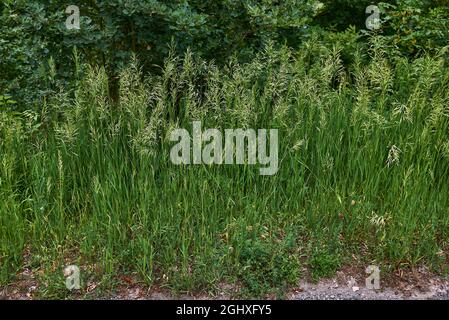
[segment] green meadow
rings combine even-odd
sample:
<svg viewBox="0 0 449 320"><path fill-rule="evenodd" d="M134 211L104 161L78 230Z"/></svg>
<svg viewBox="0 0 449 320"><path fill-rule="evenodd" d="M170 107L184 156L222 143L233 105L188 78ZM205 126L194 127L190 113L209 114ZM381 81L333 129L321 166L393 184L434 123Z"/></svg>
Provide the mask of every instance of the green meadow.
<svg viewBox="0 0 449 320"><path fill-rule="evenodd" d="M318 279L331 276L345 266L378 265L384 273L425 266L434 273L446 274L448 270L449 218L449 71L444 52L412 59L387 55L381 40L372 36L366 50L356 49L350 62L343 61L341 46L327 48L311 40L300 50L267 47L248 63L231 58L222 66L205 61L189 51L185 55L168 55L159 74L144 72L137 58L120 72L117 100L110 100L107 73L103 67L76 63L77 82L71 89L61 89L43 100L40 109L0 112L0 285L14 283L17 272L26 268L33 270L40 284L39 292L42 297L63 297L72 295L65 287L62 269L69 264L80 265L82 285L92 278L105 290L114 289L121 275L132 275L143 285L168 288L174 292L217 292L223 282L238 287L238 295L256 297L272 294L281 295L301 279ZM275 175L260 175L258 164L228 165L175 165L170 160L170 150L174 144L167 136L175 128L191 129L192 121L201 121L203 128L251 128L279 129L279 168Z"/></svg>

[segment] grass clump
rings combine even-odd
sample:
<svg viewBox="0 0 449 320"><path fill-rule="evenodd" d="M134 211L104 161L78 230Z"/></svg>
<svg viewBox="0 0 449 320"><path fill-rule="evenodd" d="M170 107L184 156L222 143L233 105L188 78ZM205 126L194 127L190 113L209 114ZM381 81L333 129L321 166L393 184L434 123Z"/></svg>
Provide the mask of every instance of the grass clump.
<svg viewBox="0 0 449 320"><path fill-rule="evenodd" d="M312 43L299 53L268 49L251 63L241 65L232 60L222 69L194 58L192 54L167 59L162 75L142 75L135 62L120 75L120 97L114 104L109 101L106 71L100 68L89 67L75 92L62 92L48 98L39 109L18 114L7 112L0 113L0 283L8 283L25 263L24 252L29 252L37 269L53 260L53 265L44 272L60 274L64 265L76 262L88 269L94 269L105 284L122 272L137 272L142 282L165 286L181 291L208 290L225 280L242 283L250 294L259 295L295 282L299 276L299 256L305 259L315 277L328 276L363 247L367 259L395 266L408 267L424 263L439 271L446 266L449 234L449 111L448 68L442 57L425 57L411 61L401 58L390 60L384 57L381 44L374 41L368 53L360 50L354 53L354 62L349 65L342 64L339 47L330 50ZM168 133L175 127L190 128L192 121L200 119L206 128L277 128L279 132L279 170L275 176L260 176L256 165L206 165L177 166L170 163Z"/></svg>
<svg viewBox="0 0 449 320"><path fill-rule="evenodd" d="M300 265L298 251L295 242L291 236L281 240L277 238L274 239L266 237L262 231L260 238L256 236L239 243L241 247L238 254L238 267L235 271L238 275L238 279L243 285L243 294L247 296L263 296L267 294L273 294L281 296L289 286L297 283L300 277Z"/></svg>
<svg viewBox="0 0 449 320"><path fill-rule="evenodd" d="M324 278L329 277L335 274L335 273L341 265L340 256L337 254L328 250L318 247L316 247L311 250L313 250L309 260L309 266L312 279L315 281L319 280L320 278Z"/></svg>

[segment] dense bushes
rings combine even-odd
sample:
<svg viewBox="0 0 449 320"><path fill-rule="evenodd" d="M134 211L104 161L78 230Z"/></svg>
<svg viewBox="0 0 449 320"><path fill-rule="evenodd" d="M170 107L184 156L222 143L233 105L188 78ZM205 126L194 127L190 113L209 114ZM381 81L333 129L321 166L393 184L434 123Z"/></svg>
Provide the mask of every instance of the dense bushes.
<svg viewBox="0 0 449 320"><path fill-rule="evenodd" d="M159 73L161 66L169 51L181 54L189 47L197 54L220 65L224 63L233 55L240 61L250 61L269 41L278 46L285 44L292 48L300 48L305 41L317 35L332 42L342 32L346 32L353 24L356 34L365 29L366 7L372 3L368 1L299 1L293 0L185 1L162 0L154 1L126 1L116 0L76 1L81 10L81 30L66 30L64 23L67 16L65 9L68 4L64 1L42 1L8 0L0 3L0 24L2 28L0 36L0 95L10 94L17 102L16 109L39 108L42 100L61 86L66 88L74 85L72 52L74 47L78 48L80 62L104 67L108 75L110 98L117 99L118 77L119 70L127 65L133 55L137 55L145 72ZM448 44L448 4L444 1L409 0L397 2L380 3L383 26L379 33L388 39L392 55L418 56L429 51L435 52ZM55 73L54 82L48 81L51 73ZM55 64L48 64L51 57Z"/></svg>
<svg viewBox="0 0 449 320"><path fill-rule="evenodd" d="M9 93L23 105L28 106L38 103L54 88L54 84L48 83L48 73L52 71L47 63L51 56L55 62L56 81L65 86L71 85L71 56L74 45L78 48L83 62L105 67L108 74L111 98L116 98L118 81L117 76L120 69L128 63L133 54L137 55L146 71L158 72L170 48L173 52L182 53L189 47L197 53L208 59L223 62L229 57L236 54L242 59L249 59L268 41L283 42L291 33L296 34L296 44L303 26L314 14L313 1L285 0L281 2L274 0L266 0L261 3L253 0L231 1L175 1L169 0L147 1L124 1L120 0L94 1L77 1L81 14L81 30L66 30L64 23L67 17L65 10L68 5L65 1L43 1L11 0L0 4L0 23L2 30L0 37L0 68L2 72L0 79L0 93Z"/></svg>
<svg viewBox="0 0 449 320"><path fill-rule="evenodd" d="M405 1L399 1L397 5L383 4L383 8L385 13L385 33L387 37L392 44L396 45L399 51L415 57L423 53L430 52L434 53L440 49L449 45L449 2L445 1L407 0Z"/></svg>

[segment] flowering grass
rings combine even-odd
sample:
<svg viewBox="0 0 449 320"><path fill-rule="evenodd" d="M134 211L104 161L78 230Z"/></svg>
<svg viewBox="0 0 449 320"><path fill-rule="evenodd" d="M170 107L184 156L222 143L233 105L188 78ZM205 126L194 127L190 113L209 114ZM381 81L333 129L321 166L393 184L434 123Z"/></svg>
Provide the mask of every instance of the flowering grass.
<svg viewBox="0 0 449 320"><path fill-rule="evenodd" d="M239 284L244 295L259 296L269 292L280 292L306 275L302 270L306 267L314 278L332 275L341 266L354 263L355 256L360 264L378 264L382 270L412 267L423 264L438 272L447 271L449 228L449 69L442 57L425 57L411 61L402 58L386 59L380 44L373 41L367 53L355 52L353 61L343 64L338 46L331 50L312 44L299 53L268 49L249 64L240 64L233 60L223 67L201 61L188 52L183 58L169 56L161 75L142 75L135 61L121 73L119 102L109 102L107 76L103 69L87 66L76 91L55 93L36 110L17 113L1 111L0 119L0 284L13 282L16 272L26 267L39 271L41 295L52 297L66 295L62 270L65 265L74 264L81 266L82 281L98 279L104 287L112 287L119 274L136 274L140 281L167 287L175 291L213 290L222 282ZM200 120L206 128L274 128L279 130L279 170L274 176L260 176L258 165L174 165L170 161L169 131L178 127L190 129L193 120Z"/></svg>

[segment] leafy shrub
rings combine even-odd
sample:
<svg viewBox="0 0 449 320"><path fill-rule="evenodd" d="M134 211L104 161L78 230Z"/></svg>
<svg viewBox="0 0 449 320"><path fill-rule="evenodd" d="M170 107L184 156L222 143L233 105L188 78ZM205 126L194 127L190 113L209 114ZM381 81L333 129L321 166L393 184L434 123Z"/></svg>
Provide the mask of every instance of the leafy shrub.
<svg viewBox="0 0 449 320"><path fill-rule="evenodd" d="M444 47L449 45L449 7L447 1L409 0L397 2L396 5L388 3L380 3L383 11L384 29L385 35L390 39L391 43L397 46L400 51L409 55L414 56L428 52L434 53Z"/></svg>
<svg viewBox="0 0 449 320"><path fill-rule="evenodd" d="M136 1L109 0L105 1L77 1L81 16L81 30L67 30L65 26L67 1L48 1L8 0L0 4L0 23L2 30L0 37L0 68L2 72L0 79L0 91L9 92L19 103L20 107L35 105L54 91L59 91L59 86L70 87L76 80L77 75L73 73L74 63L71 57L74 47L78 48L81 62L102 66L107 70L110 96L115 101L118 97L118 76L122 68L127 66L132 56L137 55L142 63L143 70L158 73L170 49L181 55L189 47L202 56L217 63L223 63L233 54L243 59L250 59L269 41L281 44L290 37L292 42L298 43L303 27L314 15L313 0L304 1L288 0L283 1L269 0L261 2L250 0L228 1L174 1L170 0ZM48 64L50 57L54 62L53 67Z"/></svg>
<svg viewBox="0 0 449 320"><path fill-rule="evenodd" d="M335 253L329 251L319 247L319 244L316 248L315 246L312 253L308 261L312 278L313 280L317 281L318 279L333 276L338 269L341 265L340 257Z"/></svg>
<svg viewBox="0 0 449 320"><path fill-rule="evenodd" d="M247 240L244 244L240 256L240 278L244 286L244 290L248 292L250 296L261 296L264 294L274 292L279 295L283 293L288 285L296 285L300 274L298 257L294 253L295 247L285 242L279 244L257 240Z"/></svg>

